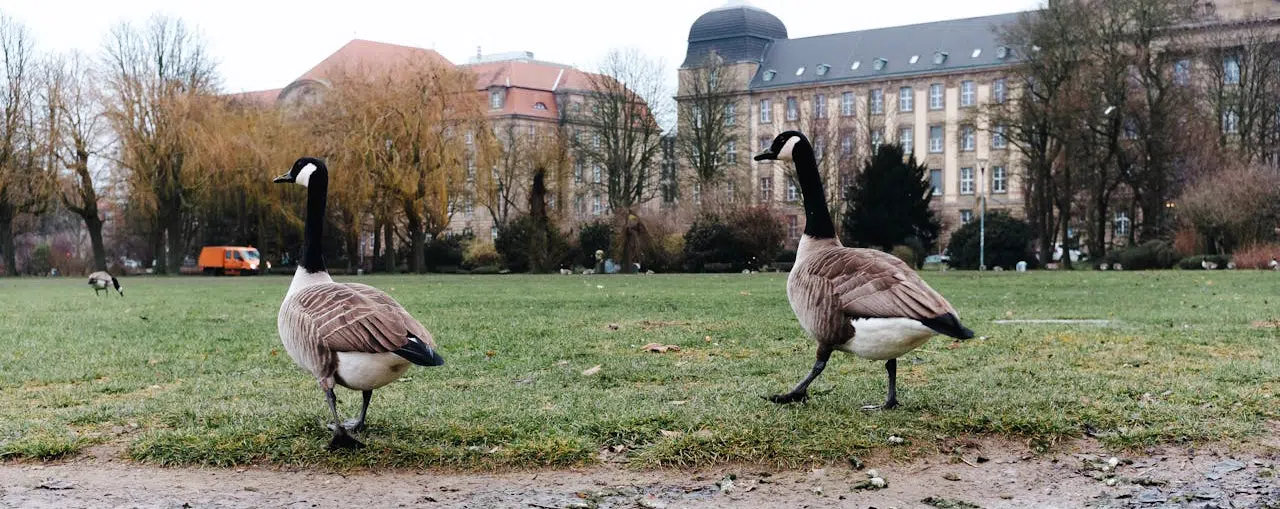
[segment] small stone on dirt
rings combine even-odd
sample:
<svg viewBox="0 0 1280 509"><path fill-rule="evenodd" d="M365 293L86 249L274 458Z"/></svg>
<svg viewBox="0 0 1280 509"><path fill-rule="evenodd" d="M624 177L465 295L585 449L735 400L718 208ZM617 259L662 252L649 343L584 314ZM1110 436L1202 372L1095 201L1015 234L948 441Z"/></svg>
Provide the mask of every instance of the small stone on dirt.
<svg viewBox="0 0 1280 509"><path fill-rule="evenodd" d="M848 460L851 467L855 470L860 470L864 468L864 464L861 459L855 456L851 456Z"/></svg>
<svg viewBox="0 0 1280 509"><path fill-rule="evenodd" d="M879 477L879 471L875 469L871 469L866 472L866 474L869 478L878 477Z"/></svg>
<svg viewBox="0 0 1280 509"><path fill-rule="evenodd" d="M74 488L74 482L52 478L47 478L39 484L36 488L51 490L66 490Z"/></svg>
<svg viewBox="0 0 1280 509"><path fill-rule="evenodd" d="M734 489L734 483L732 475L727 475L721 480L717 484L721 492L726 494L732 492Z"/></svg>
<svg viewBox="0 0 1280 509"><path fill-rule="evenodd" d="M602 367L601 365L596 365L582 372L582 375L587 376L591 376L596 374L600 372Z"/></svg>
<svg viewBox="0 0 1280 509"><path fill-rule="evenodd" d="M943 478L950 481L959 481L960 477L956 474L952 472L949 472L945 474L944 473Z"/></svg>
<svg viewBox="0 0 1280 509"><path fill-rule="evenodd" d="M897 444L902 444L906 441L902 438L897 436L891 436L888 438L888 442L892 444L899 445Z"/></svg>
<svg viewBox="0 0 1280 509"><path fill-rule="evenodd" d="M654 497L653 495L649 495L636 501L640 507L647 509L664 509L667 507L667 503Z"/></svg>
<svg viewBox="0 0 1280 509"><path fill-rule="evenodd" d="M928 497L921 500L922 503L941 509L981 509L981 507L977 505L961 500L955 499L950 499L939 497Z"/></svg>
<svg viewBox="0 0 1280 509"><path fill-rule="evenodd" d="M641 350L658 353L665 353L669 351L679 352L681 348L677 345L665 345L658 343L649 343L640 348Z"/></svg>
<svg viewBox="0 0 1280 509"><path fill-rule="evenodd" d="M1159 503L1164 503L1169 499L1158 489L1151 489L1145 490L1138 495L1137 502L1146 504Z"/></svg>
<svg viewBox="0 0 1280 509"><path fill-rule="evenodd" d="M608 325L608 328L611 330L619 330L620 326L619 325L615 323L612 323Z"/></svg>

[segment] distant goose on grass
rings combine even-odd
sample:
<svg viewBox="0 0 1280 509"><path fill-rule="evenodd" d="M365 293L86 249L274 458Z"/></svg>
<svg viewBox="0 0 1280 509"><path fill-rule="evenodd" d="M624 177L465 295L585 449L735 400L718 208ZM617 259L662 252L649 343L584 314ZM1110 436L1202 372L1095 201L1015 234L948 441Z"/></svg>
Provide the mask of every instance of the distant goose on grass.
<svg viewBox="0 0 1280 509"><path fill-rule="evenodd" d="M96 295L100 295L101 290L109 292L109 286L113 286L122 298L123 296L123 291L117 279L109 273L105 271L98 271L89 275L88 283L94 290Z"/></svg>
<svg viewBox="0 0 1280 509"><path fill-rule="evenodd" d="M806 400L808 386L822 373L833 351L838 350L872 360L885 360L888 377L888 394L884 405L869 405L863 409L896 408L896 358L920 346L932 336L939 333L960 339L972 338L974 333L960 323L956 310L899 258L878 250L843 247L835 235L813 149L806 137L797 131L787 131L778 135L768 149L755 156L755 160L778 160L794 162L806 214L806 224L787 283L787 295L792 308L804 330L817 342L817 358L809 375L787 393L770 396L768 400L781 404Z"/></svg>
<svg viewBox="0 0 1280 509"><path fill-rule="evenodd" d="M281 306L278 317L278 331L287 352L294 361L316 377L324 393L334 420L329 449L364 447L349 432L363 430L372 391L398 379L413 364L424 366L441 366L444 361L436 351L432 335L396 301L384 292L362 283L335 283L327 272L322 253L322 232L326 207L328 178L325 162L315 158L305 157L297 160L290 171L274 179L275 183L296 183L308 189L304 236L303 257ZM335 384L362 391L363 399L359 417L353 421L341 422L336 407Z"/></svg>

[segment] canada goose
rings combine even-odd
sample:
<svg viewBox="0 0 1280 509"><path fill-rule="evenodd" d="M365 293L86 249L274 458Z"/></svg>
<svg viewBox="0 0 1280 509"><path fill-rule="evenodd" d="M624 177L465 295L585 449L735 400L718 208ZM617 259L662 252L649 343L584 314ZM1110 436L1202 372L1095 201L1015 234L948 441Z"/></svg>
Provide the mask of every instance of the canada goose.
<svg viewBox="0 0 1280 509"><path fill-rule="evenodd" d="M315 158L305 157L297 160L290 171L274 179L275 183L296 183L308 189L303 257L281 306L278 316L278 331L287 352L294 361L317 378L334 419L329 449L364 447L347 432L363 430L372 391L398 379L411 363L424 366L441 366L444 361L437 352L432 335L396 301L384 292L364 284L334 282L327 272L322 253L322 233L327 197L327 169L324 162ZM358 419L340 423L336 407L335 384L362 391L363 400Z"/></svg>
<svg viewBox="0 0 1280 509"><path fill-rule="evenodd" d="M1218 263L1212 261L1206 260L1202 260L1201 267L1206 270L1214 270L1218 268Z"/></svg>
<svg viewBox="0 0 1280 509"><path fill-rule="evenodd" d="M123 291L117 279L106 271L98 271L89 275L88 283L94 290L96 295L100 295L100 291L109 291L108 285L112 285L122 298L123 296Z"/></svg>
<svg viewBox="0 0 1280 509"><path fill-rule="evenodd" d="M803 198L806 217L805 227L787 283L787 295L792 308L804 330L817 342L817 358L809 375L789 392L768 397L770 401L781 404L807 400L807 388L823 371L833 351L838 350L872 360L885 360L888 377L888 394L884 405L869 405L863 409L896 408L896 358L920 346L932 336L939 333L960 339L969 339L975 334L960 323L956 310L899 258L878 250L843 247L836 235L825 197L812 146L804 135L796 131L786 131L776 137L770 148L755 156L755 160L793 161Z"/></svg>

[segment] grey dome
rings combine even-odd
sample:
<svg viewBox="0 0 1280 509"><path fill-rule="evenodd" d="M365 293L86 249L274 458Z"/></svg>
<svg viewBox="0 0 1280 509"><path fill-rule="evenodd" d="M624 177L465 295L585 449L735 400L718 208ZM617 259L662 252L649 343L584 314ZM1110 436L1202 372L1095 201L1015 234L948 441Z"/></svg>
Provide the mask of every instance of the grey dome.
<svg viewBox="0 0 1280 509"><path fill-rule="evenodd" d="M715 50L727 63L748 60L758 61L762 59L765 48L773 39L787 39L787 29L780 19L764 10L737 2L706 12L695 21L690 29L688 39L689 45L684 67L698 66L708 52Z"/></svg>

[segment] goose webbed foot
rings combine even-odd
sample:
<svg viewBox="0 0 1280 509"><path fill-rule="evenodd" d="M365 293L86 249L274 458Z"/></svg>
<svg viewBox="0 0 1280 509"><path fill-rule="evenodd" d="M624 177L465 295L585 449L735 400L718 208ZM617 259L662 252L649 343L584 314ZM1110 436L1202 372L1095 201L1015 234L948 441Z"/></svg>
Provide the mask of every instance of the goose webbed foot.
<svg viewBox="0 0 1280 509"><path fill-rule="evenodd" d="M886 400L882 405L868 405L861 408L865 410L871 411L876 410L890 410L895 408L899 405L896 396L896 359L891 359L886 362L886 370L888 377L888 392Z"/></svg>
<svg viewBox="0 0 1280 509"><path fill-rule="evenodd" d="M803 402L808 399L808 395L807 391L802 391L796 392L790 392L781 394L777 394L765 397L767 400L777 404L788 404L798 402Z"/></svg>
<svg viewBox="0 0 1280 509"><path fill-rule="evenodd" d="M328 450L333 451L343 449L360 449L365 447L365 444L356 439L347 431L345 427L337 427L328 446Z"/></svg>

